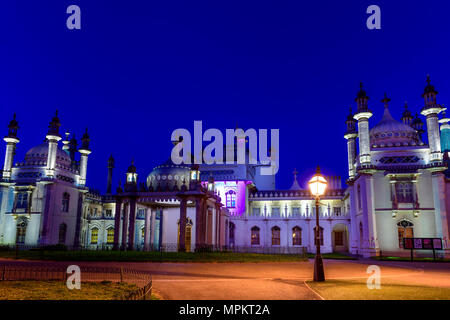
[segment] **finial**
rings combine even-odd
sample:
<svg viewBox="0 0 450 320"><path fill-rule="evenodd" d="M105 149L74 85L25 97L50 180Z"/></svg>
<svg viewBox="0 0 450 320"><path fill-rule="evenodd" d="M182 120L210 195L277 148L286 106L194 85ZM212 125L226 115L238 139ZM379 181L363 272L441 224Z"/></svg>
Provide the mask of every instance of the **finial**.
<svg viewBox="0 0 450 320"><path fill-rule="evenodd" d="M296 178L298 173L295 167L293 172L294 178Z"/></svg>
<svg viewBox="0 0 450 320"><path fill-rule="evenodd" d="M390 101L392 100L388 98L386 93L384 93L384 98L381 100L382 104L383 102L386 109L388 106L389 101Z"/></svg>
<svg viewBox="0 0 450 320"><path fill-rule="evenodd" d="M316 173L319 174L321 173L320 166L318 165L316 169Z"/></svg>
<svg viewBox="0 0 450 320"><path fill-rule="evenodd" d="M429 83L430 85L430 76L431 75L427 74L427 81L426 79L428 85Z"/></svg>

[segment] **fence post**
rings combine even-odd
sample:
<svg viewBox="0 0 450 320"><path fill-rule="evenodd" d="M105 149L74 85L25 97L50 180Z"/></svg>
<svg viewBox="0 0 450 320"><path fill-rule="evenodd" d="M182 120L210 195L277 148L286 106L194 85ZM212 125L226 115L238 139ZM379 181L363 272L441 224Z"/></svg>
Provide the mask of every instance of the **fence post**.
<svg viewBox="0 0 450 320"><path fill-rule="evenodd" d="M122 284L123 280L123 267L120 267L120 281Z"/></svg>
<svg viewBox="0 0 450 320"><path fill-rule="evenodd" d="M5 279L6 267L6 265L3 266L2 275L2 281L6 280Z"/></svg>

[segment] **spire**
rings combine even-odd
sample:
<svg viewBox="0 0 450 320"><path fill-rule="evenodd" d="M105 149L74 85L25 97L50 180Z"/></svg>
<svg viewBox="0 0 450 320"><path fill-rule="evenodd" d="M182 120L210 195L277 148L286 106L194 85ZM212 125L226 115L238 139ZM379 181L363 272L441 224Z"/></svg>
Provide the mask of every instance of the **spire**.
<svg viewBox="0 0 450 320"><path fill-rule="evenodd" d="M90 151L89 146L90 138L88 133L88 129L86 128L81 140L82 141L82 145L80 150L83 150Z"/></svg>
<svg viewBox="0 0 450 320"><path fill-rule="evenodd" d="M384 96L382 100L380 101L383 103L385 108L388 108L389 107L388 104L391 100L392 99L388 98L386 93L384 93Z"/></svg>
<svg viewBox="0 0 450 320"><path fill-rule="evenodd" d="M111 154L108 160L108 168L112 168L111 169L115 167L115 161L112 154Z"/></svg>
<svg viewBox="0 0 450 320"><path fill-rule="evenodd" d="M368 100L369 98L363 88L363 84L364 83L360 82L360 90L359 90L355 99L355 100L357 103L357 113L364 112L368 112Z"/></svg>
<svg viewBox="0 0 450 320"><path fill-rule="evenodd" d="M435 107L436 103L436 97L438 93L435 89L435 87L431 84L430 77L431 76L427 75L427 81L426 79L427 84L424 89L424 93L422 94L422 98L423 96L425 102L425 106L424 108L426 109Z"/></svg>
<svg viewBox="0 0 450 320"><path fill-rule="evenodd" d="M354 119L354 115L352 111L352 107L350 105L349 109L349 113L346 120L347 131L346 134L355 133L356 133L356 120Z"/></svg>
<svg viewBox="0 0 450 320"><path fill-rule="evenodd" d="M296 169L296 167L293 172L294 178L294 180L292 185L290 189L291 190L301 190L301 188L298 183L297 179L297 175L298 173Z"/></svg>
<svg viewBox="0 0 450 320"><path fill-rule="evenodd" d="M16 113L13 114L13 118L10 122L8 126L8 134L7 138L13 138L17 139L17 131L19 128L18 121L17 123L16 117Z"/></svg>
<svg viewBox="0 0 450 320"><path fill-rule="evenodd" d="M49 124L48 131L47 135L60 137L59 131L59 127L61 126L60 120L58 116L58 110L56 110L55 115Z"/></svg>
<svg viewBox="0 0 450 320"><path fill-rule="evenodd" d="M413 118L411 113L408 109L408 106L406 100L404 106L404 111L402 115L401 120L402 120L404 124L411 125L412 127L412 122Z"/></svg>

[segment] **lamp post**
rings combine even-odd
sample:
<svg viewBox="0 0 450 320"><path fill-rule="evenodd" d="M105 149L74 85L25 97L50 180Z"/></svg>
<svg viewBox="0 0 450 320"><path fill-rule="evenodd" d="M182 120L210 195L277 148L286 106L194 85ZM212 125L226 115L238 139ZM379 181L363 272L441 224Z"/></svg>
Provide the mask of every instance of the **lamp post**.
<svg viewBox="0 0 450 320"><path fill-rule="evenodd" d="M320 251L320 235L319 216L319 212L320 196L324 195L327 185L327 181L320 172L320 168L318 165L316 173L311 179L308 183L311 193L315 197L316 215L315 239L316 247L316 254L314 264L314 281L325 281L325 277L324 272L323 263Z"/></svg>

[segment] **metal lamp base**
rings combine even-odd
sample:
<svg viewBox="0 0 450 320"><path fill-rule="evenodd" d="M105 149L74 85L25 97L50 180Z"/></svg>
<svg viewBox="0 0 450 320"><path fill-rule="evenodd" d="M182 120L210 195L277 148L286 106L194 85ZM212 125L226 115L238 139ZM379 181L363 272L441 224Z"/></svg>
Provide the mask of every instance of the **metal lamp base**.
<svg viewBox="0 0 450 320"><path fill-rule="evenodd" d="M323 264L322 258L320 254L319 254L315 256L314 265L314 281L318 282L322 282L325 281L324 269Z"/></svg>

